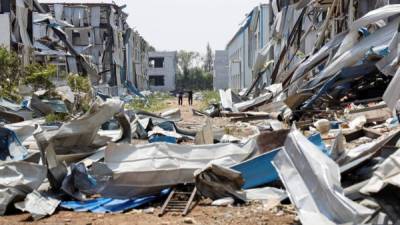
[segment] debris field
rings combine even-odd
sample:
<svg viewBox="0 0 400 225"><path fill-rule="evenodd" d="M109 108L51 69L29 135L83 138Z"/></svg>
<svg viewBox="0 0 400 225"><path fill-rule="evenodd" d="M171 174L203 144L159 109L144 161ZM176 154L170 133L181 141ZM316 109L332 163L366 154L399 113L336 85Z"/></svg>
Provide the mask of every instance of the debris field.
<svg viewBox="0 0 400 225"><path fill-rule="evenodd" d="M271 4L277 16L271 28L274 37L256 57L252 86L242 90L219 90L219 97L205 108L199 107L203 97L201 92L195 93L195 106L177 106L177 100L167 100L169 107L161 112L153 112L127 107L132 100L147 102L152 92L141 92L132 86L126 95L115 97L96 91L94 81L99 74L91 74L89 93L75 92L67 84L50 93L46 90L25 94L21 102L0 98L0 224L15 224L34 221L38 224L297 224L311 225L332 224L400 224L400 76L399 59L400 4L393 4L389 1L321 0L279 1L273 0ZM66 115L65 120L49 121L48 115ZM90 103L88 108L81 107L85 101ZM313 48L303 48L311 42Z"/></svg>

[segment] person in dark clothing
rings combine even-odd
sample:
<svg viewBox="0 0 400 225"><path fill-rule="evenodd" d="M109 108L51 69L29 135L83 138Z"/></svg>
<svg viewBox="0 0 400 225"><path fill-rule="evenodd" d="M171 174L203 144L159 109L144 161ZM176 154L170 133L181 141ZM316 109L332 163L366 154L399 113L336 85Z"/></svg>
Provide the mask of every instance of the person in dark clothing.
<svg viewBox="0 0 400 225"><path fill-rule="evenodd" d="M188 92L188 100L190 107L193 103L193 92L194 91L190 90Z"/></svg>
<svg viewBox="0 0 400 225"><path fill-rule="evenodd" d="M183 91L180 90L178 93L178 103L180 106L183 105Z"/></svg>

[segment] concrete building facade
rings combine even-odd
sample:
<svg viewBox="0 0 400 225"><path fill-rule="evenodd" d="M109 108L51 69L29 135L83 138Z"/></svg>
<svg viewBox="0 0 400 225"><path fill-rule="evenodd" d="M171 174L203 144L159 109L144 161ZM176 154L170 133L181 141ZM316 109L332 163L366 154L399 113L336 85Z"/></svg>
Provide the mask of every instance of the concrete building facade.
<svg viewBox="0 0 400 225"><path fill-rule="evenodd" d="M214 64L213 83L213 88L214 90L225 89L229 88L229 61L228 52L224 50L218 50L216 51L215 52Z"/></svg>
<svg viewBox="0 0 400 225"><path fill-rule="evenodd" d="M149 87L151 91L174 91L176 88L177 59L177 52L175 51L170 52L164 51L166 52L149 52L148 56L149 66L147 71L149 82Z"/></svg>

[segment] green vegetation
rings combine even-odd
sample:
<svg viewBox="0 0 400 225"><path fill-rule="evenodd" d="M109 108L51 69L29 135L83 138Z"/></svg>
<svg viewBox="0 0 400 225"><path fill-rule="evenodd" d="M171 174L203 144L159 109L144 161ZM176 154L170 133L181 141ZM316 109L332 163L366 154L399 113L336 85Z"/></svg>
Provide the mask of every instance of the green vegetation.
<svg viewBox="0 0 400 225"><path fill-rule="evenodd" d="M49 123L56 122L64 122L68 120L69 118L68 114L60 113L56 113L58 114L50 114L45 117L45 122Z"/></svg>
<svg viewBox="0 0 400 225"><path fill-rule="evenodd" d="M23 70L21 66L21 62L18 56L13 52L9 52L5 47L0 47L0 97L2 97L17 101L21 98L18 94L18 87L19 81L23 76Z"/></svg>
<svg viewBox="0 0 400 225"><path fill-rule="evenodd" d="M128 109L137 110L142 110L150 112L158 112L164 110L168 108L168 105L167 100L169 100L173 98L172 96L167 93L155 93L147 97L147 100L137 98L132 101L127 107Z"/></svg>
<svg viewBox="0 0 400 225"><path fill-rule="evenodd" d="M50 94L53 87L54 87L50 79L56 75L56 66L52 65L48 65L44 66L39 64L31 64L25 67L22 66L21 60L15 52L9 52L6 48L0 47L0 80L1 78L0 87L0 97L7 98L16 101L22 100L18 92L18 86L22 84L29 84L35 91L39 89L43 89L50 90Z"/></svg>
<svg viewBox="0 0 400 225"><path fill-rule="evenodd" d="M211 90L213 86L213 77L212 73L213 69L213 57L212 50L209 44L207 46L207 54L203 57L197 52L186 51L182 50L177 53L179 72L178 70L176 82L177 84L177 89L192 90Z"/></svg>
<svg viewBox="0 0 400 225"><path fill-rule="evenodd" d="M203 110L207 108L210 104L214 103L218 103L220 102L220 98L219 93L218 91L204 91L200 93L202 93L203 97L202 103L200 109Z"/></svg>
<svg viewBox="0 0 400 225"><path fill-rule="evenodd" d="M89 93L90 91L90 83L88 78L77 74L71 74L67 76L67 81L72 90L76 92L80 92Z"/></svg>
<svg viewBox="0 0 400 225"><path fill-rule="evenodd" d="M205 72L202 68L198 67L196 67L188 70L186 74L178 73L177 76L177 85L178 89L189 90L208 90L212 89L213 81L213 77L211 73L207 72Z"/></svg>
<svg viewBox="0 0 400 225"><path fill-rule="evenodd" d="M57 71L57 69L55 65L42 65L38 64L34 63L36 64L31 64L25 67L25 71L24 84L28 84L32 86L35 90L43 89L46 90L50 90L54 88L54 86L51 80L56 75Z"/></svg>

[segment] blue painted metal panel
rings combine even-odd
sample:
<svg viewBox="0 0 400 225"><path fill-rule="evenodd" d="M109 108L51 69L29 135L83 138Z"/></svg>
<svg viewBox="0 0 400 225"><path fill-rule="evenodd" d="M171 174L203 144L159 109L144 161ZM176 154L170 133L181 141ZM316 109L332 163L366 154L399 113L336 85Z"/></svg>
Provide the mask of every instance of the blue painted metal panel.
<svg viewBox="0 0 400 225"><path fill-rule="evenodd" d="M312 135L307 139L315 145L325 154L329 156L331 152L330 151L326 146L322 139L321 135L319 134L321 133L317 133L317 134Z"/></svg>
<svg viewBox="0 0 400 225"><path fill-rule="evenodd" d="M244 178L245 182L242 188L247 189L253 188L273 182L279 179L278 173L276 172L275 168L272 164L272 161L276 155L281 149L281 148L268 152L256 157L238 164L232 167L231 168L237 171L241 172L243 178ZM309 140L319 148L323 152L329 156L330 151L326 147L319 133L310 137Z"/></svg>
<svg viewBox="0 0 400 225"><path fill-rule="evenodd" d="M280 149L277 149L272 151L268 152L249 160L243 162L232 167L232 169L236 170L242 173L243 179L244 177L245 182L242 189L248 189L253 188L278 180L278 175L275 169L272 164L273 159Z"/></svg>

